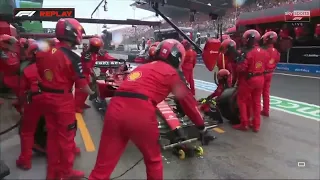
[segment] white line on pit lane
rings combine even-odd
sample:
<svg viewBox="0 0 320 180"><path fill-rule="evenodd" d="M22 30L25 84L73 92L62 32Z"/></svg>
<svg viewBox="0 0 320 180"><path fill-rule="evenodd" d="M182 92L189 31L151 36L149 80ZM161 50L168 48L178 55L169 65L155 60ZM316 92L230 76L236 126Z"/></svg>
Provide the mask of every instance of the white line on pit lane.
<svg viewBox="0 0 320 180"><path fill-rule="evenodd" d="M297 77L304 78L316 79L320 79L320 77L313 76L309 76L299 75L294 74L280 73L275 72L272 74L287 76Z"/></svg>
<svg viewBox="0 0 320 180"><path fill-rule="evenodd" d="M304 78L316 79L320 79L320 77L312 76L298 75L295 74L281 73L274 72L273 74L287 76L297 77ZM206 66L203 64L195 64L198 66Z"/></svg>

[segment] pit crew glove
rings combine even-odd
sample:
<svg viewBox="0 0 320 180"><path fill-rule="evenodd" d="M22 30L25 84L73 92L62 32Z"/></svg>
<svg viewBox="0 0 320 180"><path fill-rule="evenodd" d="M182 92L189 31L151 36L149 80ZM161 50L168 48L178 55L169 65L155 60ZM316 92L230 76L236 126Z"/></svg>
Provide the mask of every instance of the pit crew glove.
<svg viewBox="0 0 320 180"><path fill-rule="evenodd" d="M89 100L91 101L95 99L97 99L98 95L96 91L95 93L89 96Z"/></svg>
<svg viewBox="0 0 320 180"><path fill-rule="evenodd" d="M180 126L176 128L173 130L173 131L175 135L176 138L175 139L176 142L187 140L187 137L184 132L182 128Z"/></svg>
<svg viewBox="0 0 320 180"><path fill-rule="evenodd" d="M200 134L199 139L198 139L201 143L203 145L208 145L210 141L214 140L216 137L209 135L208 132L207 127L206 129L203 125L202 127L198 127Z"/></svg>

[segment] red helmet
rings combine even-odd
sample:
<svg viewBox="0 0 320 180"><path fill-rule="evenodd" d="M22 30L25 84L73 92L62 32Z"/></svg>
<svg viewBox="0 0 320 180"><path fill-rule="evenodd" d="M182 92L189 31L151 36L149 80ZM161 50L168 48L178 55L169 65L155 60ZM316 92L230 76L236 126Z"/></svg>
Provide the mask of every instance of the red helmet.
<svg viewBox="0 0 320 180"><path fill-rule="evenodd" d="M149 49L148 54L149 52L149 57L154 58L157 47L158 46L151 46Z"/></svg>
<svg viewBox="0 0 320 180"><path fill-rule="evenodd" d="M76 19L72 18L68 18L64 19L61 19L57 22L55 30L56 38L61 41L67 41L73 43L73 45L80 45L80 44L82 40L82 34L85 34L84 28L81 25Z"/></svg>
<svg viewBox="0 0 320 180"><path fill-rule="evenodd" d="M185 55L186 51L182 44L178 41L174 39L167 39L163 41L157 46L157 48L155 54L155 59L164 61L176 68L178 68L181 63L182 65Z"/></svg>
<svg viewBox="0 0 320 180"><path fill-rule="evenodd" d="M89 41L89 51L92 52L98 52L101 48L103 46L103 42L100 38L96 37L92 37L94 38L90 38Z"/></svg>
<svg viewBox="0 0 320 180"><path fill-rule="evenodd" d="M223 34L222 37L222 41L227 40L225 39L230 39L230 36L226 34Z"/></svg>
<svg viewBox="0 0 320 180"><path fill-rule="evenodd" d="M224 54L228 52L228 50L230 50L232 48L236 49L236 42L233 40L229 38L229 39L224 40L221 44L220 48L220 52L222 52Z"/></svg>
<svg viewBox="0 0 320 180"><path fill-rule="evenodd" d="M230 74L230 72L226 69L222 69L218 71L217 76L218 80L221 80L228 77Z"/></svg>
<svg viewBox="0 0 320 180"><path fill-rule="evenodd" d="M192 46L191 46L190 42L185 39L183 40L182 40L181 44L184 46L185 50L189 50Z"/></svg>
<svg viewBox="0 0 320 180"><path fill-rule="evenodd" d="M35 56L35 54L38 49L38 43L37 45L36 41L34 41L30 40L28 43L28 47L26 51L26 55L29 60L33 60L33 59Z"/></svg>
<svg viewBox="0 0 320 180"><path fill-rule="evenodd" d="M1 34L3 35L0 35L0 49L5 50L13 50L14 46L18 41L15 37L5 34Z"/></svg>
<svg viewBox="0 0 320 180"><path fill-rule="evenodd" d="M263 43L265 44L269 44L272 43L272 44L276 43L276 42L278 38L278 36L276 32L272 31L269 31L265 33L261 38L263 39Z"/></svg>
<svg viewBox="0 0 320 180"><path fill-rule="evenodd" d="M261 36L260 34L257 30L251 29L246 31L245 31L242 37L244 41L244 42L246 45L249 41L254 44L258 42L259 42L260 38L261 40Z"/></svg>

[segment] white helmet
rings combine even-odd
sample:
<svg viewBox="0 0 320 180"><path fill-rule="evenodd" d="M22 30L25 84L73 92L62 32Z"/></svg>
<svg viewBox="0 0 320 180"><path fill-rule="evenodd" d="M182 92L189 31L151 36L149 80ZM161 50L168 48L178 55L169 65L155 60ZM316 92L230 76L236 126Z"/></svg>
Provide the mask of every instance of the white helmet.
<svg viewBox="0 0 320 180"><path fill-rule="evenodd" d="M145 38L146 37L142 37L143 41Z"/></svg>

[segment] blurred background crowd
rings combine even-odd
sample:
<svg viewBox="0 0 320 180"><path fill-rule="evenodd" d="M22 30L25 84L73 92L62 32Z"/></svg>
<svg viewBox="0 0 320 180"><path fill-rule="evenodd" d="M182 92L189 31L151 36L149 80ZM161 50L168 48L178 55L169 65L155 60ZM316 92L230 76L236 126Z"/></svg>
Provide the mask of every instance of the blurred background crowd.
<svg viewBox="0 0 320 180"><path fill-rule="evenodd" d="M225 31L229 28L234 27L238 16L243 12L249 12L261 10L275 7L287 4L292 4L311 1L312 0L256 0L254 3L247 5L240 6L228 9L225 16L222 19L223 27L223 31ZM209 36L214 37L217 33L217 24L215 21L209 20L208 15L200 14L202 13L197 13L195 17L195 22L190 22L189 16L185 16L181 18L173 18L172 21L179 27L188 27L193 29L201 34L201 36ZM127 42L132 41L136 42L141 40L142 37L147 38L153 36L154 29L152 27L144 26L137 26L133 27L130 27L119 30L117 32L121 33L124 38ZM170 28L170 25L165 22L164 21L160 29L166 28Z"/></svg>

